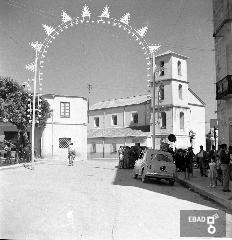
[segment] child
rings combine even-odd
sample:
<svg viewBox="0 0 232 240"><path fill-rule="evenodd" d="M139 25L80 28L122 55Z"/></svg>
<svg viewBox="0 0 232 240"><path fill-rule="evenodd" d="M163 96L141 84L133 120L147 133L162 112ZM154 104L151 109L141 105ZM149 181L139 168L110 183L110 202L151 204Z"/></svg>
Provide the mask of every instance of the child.
<svg viewBox="0 0 232 240"><path fill-rule="evenodd" d="M213 158L212 156L211 161L209 164L209 173L210 183L209 187L215 187L216 181L216 165L214 157Z"/></svg>

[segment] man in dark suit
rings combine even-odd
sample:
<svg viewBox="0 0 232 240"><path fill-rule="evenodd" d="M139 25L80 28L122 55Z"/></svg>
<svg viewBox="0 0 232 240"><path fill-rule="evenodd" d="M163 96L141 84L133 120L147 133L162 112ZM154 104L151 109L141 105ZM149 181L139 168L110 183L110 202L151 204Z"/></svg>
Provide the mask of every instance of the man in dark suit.
<svg viewBox="0 0 232 240"><path fill-rule="evenodd" d="M206 171L207 169L207 152L203 150L203 146L201 144L200 148L200 152L198 154L198 158L199 162L200 172L201 176L203 176L207 177Z"/></svg>
<svg viewBox="0 0 232 240"><path fill-rule="evenodd" d="M222 149L220 153L221 167L223 175L223 191L226 192L230 192L229 185L229 183L230 179L229 181L230 176L229 169L230 158L228 153L227 150L227 146L226 144L222 144Z"/></svg>

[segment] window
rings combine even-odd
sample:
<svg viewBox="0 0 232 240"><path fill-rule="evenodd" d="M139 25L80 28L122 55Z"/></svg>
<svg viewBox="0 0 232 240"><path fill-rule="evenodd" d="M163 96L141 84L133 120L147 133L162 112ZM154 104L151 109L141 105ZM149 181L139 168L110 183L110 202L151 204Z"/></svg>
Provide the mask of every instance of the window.
<svg viewBox="0 0 232 240"><path fill-rule="evenodd" d="M112 115L112 124L113 126L117 126L117 115Z"/></svg>
<svg viewBox="0 0 232 240"><path fill-rule="evenodd" d="M183 131L184 127L184 113L182 112L180 112L180 129L182 129Z"/></svg>
<svg viewBox="0 0 232 240"><path fill-rule="evenodd" d="M117 152L117 150L116 143L112 143L112 148L111 152L113 153Z"/></svg>
<svg viewBox="0 0 232 240"><path fill-rule="evenodd" d="M166 113L165 112L161 112L161 128L166 129Z"/></svg>
<svg viewBox="0 0 232 240"><path fill-rule="evenodd" d="M96 153L96 144L94 143L93 142L91 152L94 153Z"/></svg>
<svg viewBox="0 0 232 240"><path fill-rule="evenodd" d="M60 105L60 117L63 118L69 118L70 116L70 102L61 102Z"/></svg>
<svg viewBox="0 0 232 240"><path fill-rule="evenodd" d="M179 99L182 99L182 85L180 83L178 88L179 94Z"/></svg>
<svg viewBox="0 0 232 240"><path fill-rule="evenodd" d="M59 138L59 148L68 148L69 144L70 142L71 144L71 138Z"/></svg>
<svg viewBox="0 0 232 240"><path fill-rule="evenodd" d="M138 113L132 113L132 120L134 124L138 124Z"/></svg>
<svg viewBox="0 0 232 240"><path fill-rule="evenodd" d="M94 120L94 127L99 127L99 117L95 117Z"/></svg>
<svg viewBox="0 0 232 240"><path fill-rule="evenodd" d="M160 76L164 76L164 61L160 61Z"/></svg>
<svg viewBox="0 0 232 240"><path fill-rule="evenodd" d="M156 156L156 160L159 161L171 162L171 158L170 160L169 157L165 155L161 154L157 154Z"/></svg>
<svg viewBox="0 0 232 240"><path fill-rule="evenodd" d="M159 88L159 100L164 100L164 87L162 84Z"/></svg>
<svg viewBox="0 0 232 240"><path fill-rule="evenodd" d="M181 76L182 74L182 72L181 69L182 71L181 66L181 61L178 61L177 64L178 75Z"/></svg>

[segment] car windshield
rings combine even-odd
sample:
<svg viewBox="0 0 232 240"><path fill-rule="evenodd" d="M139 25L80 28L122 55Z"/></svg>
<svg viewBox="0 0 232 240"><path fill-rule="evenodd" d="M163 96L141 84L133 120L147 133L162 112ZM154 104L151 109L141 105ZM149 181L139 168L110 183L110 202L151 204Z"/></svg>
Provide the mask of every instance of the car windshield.
<svg viewBox="0 0 232 240"><path fill-rule="evenodd" d="M171 157L170 159L167 155L161 154L157 154L156 156L156 160L159 161L172 162Z"/></svg>

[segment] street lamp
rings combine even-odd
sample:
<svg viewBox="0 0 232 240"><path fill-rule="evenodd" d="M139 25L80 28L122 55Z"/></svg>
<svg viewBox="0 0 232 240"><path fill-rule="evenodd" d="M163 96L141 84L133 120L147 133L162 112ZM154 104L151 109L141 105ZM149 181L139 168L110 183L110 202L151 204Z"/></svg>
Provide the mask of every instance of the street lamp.
<svg viewBox="0 0 232 240"><path fill-rule="evenodd" d="M34 72L33 85L33 92L32 111L32 120L31 141L31 169L34 169L34 154L35 144L34 140L35 136L35 128L36 118L35 113L36 109L35 105L36 97L36 89L37 77L38 61L38 57L42 44L38 43L38 41L34 43L32 43L30 44L35 51L35 59L34 63L28 64L26 67L26 69ZM39 107L39 99L38 101L38 109Z"/></svg>
<svg viewBox="0 0 232 240"><path fill-rule="evenodd" d="M153 89L153 93L152 91L153 97L153 126L152 124L153 128L152 130L153 134L153 149L155 150L156 145L155 144L155 82L156 76L155 76L156 71L155 56L154 51L152 54L152 72L153 84L152 82Z"/></svg>

